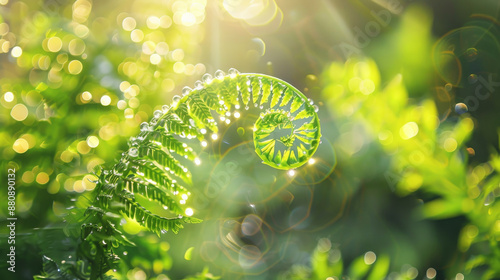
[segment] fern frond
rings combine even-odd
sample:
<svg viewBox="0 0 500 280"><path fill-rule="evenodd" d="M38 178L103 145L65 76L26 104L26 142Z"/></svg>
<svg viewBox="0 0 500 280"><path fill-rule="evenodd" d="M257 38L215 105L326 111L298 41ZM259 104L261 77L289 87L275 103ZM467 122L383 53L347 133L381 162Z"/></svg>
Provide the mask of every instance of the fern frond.
<svg viewBox="0 0 500 280"><path fill-rule="evenodd" d="M153 119L148 123L141 124L141 133L130 141L130 148L112 170L104 171L96 188L100 192L96 195L97 205L107 210L114 203L116 208L127 209L126 214L140 220L144 219L143 223L148 228L156 232L169 228L177 231L181 226L173 219L162 220L159 216L153 215L135 201L134 195L138 194L156 201L169 209L175 214L181 214L183 209L177 202L177 194L188 195L186 188L178 184L176 179L182 180L188 185L192 183L191 173L172 153L197 163L196 153L181 138L197 138L203 142L206 127L216 133L219 127L214 117L218 114L229 123L228 117L237 114L230 109L239 110L241 106L248 110L251 104L263 111L254 125L254 143L256 152L264 163L279 169L297 168L305 163L314 153L319 145L321 136L317 108L301 93L291 85L279 79L270 76L258 74L242 74L231 68L228 75L219 70L215 73L215 77L205 73L201 81L195 82L195 89L185 88L182 97L176 97L171 105L162 107L163 111L155 111ZM127 195L123 196L122 191L127 191Z"/></svg>
<svg viewBox="0 0 500 280"><path fill-rule="evenodd" d="M159 235L168 231L176 233L187 223L200 223L199 219L189 216L193 214L192 209L184 209L182 205L190 193L186 187L193 183L189 168L181 164L182 157L199 164L196 154L183 138L200 140L203 147L207 145L204 139L208 127L217 137L218 127L217 118L229 123L231 117L239 118L241 106L248 110L250 106L257 107L262 111L254 126L253 138L256 152L264 163L279 169L288 169L300 167L314 154L320 142L321 133L317 109L302 93L286 82L270 76L258 74L241 74L231 68L228 75L219 70L215 74L215 78L208 74L203 75L202 81L196 82L194 89L184 88L182 97L175 97L172 104L154 112L154 116L149 123L142 123L139 135L130 139L128 151L124 152L120 160L109 170L101 169L97 171L98 180L95 189L94 204L87 209L81 231L80 255L92 265L90 278L101 276L116 263L118 257L113 251L113 246L132 244L115 225L123 215L134 219L147 229ZM158 203L175 215L173 218L163 217L153 213L136 201L137 194ZM54 271L53 262L47 261L47 271Z"/></svg>

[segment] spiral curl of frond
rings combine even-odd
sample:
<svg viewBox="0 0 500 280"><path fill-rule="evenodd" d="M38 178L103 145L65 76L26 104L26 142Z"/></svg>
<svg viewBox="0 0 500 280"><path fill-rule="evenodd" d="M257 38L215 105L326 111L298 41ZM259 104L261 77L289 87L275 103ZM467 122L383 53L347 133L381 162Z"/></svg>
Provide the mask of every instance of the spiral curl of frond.
<svg viewBox="0 0 500 280"><path fill-rule="evenodd" d="M176 232L182 227L182 223L196 223L201 221L191 216L192 212L183 208L190 193L185 186L192 184L192 174L177 158L181 157L199 164L199 160L192 147L182 142L183 138L191 139L196 138L206 146L205 137L209 129L217 138L218 126L217 118L224 119L232 115L239 117L242 109L248 110L251 106L260 108L261 113L253 127L253 139L256 153L264 163L275 168L286 170L299 167L310 159L318 147L321 135L317 107L299 91L291 85L277 78L260 74L240 74L236 69L230 69L227 75L219 69L213 78L210 74L205 74L200 81L196 81L194 89L184 87L182 96L175 96L171 105L164 105L161 110L155 111L152 120L141 124L139 135L130 139L128 151L123 153L120 161L109 170L100 171L93 209L101 209L104 214L108 209L116 210L134 219L147 228L159 234L168 230ZM153 214L136 201L136 194L155 201L177 216L167 218Z"/></svg>
<svg viewBox="0 0 500 280"><path fill-rule="evenodd" d="M176 157L183 157L196 163L200 162L191 146L182 142L183 138L191 139L196 138L204 143L208 130L212 131L212 138L218 131L218 123L216 119L239 115L243 109L248 110L251 106L260 108L261 113L253 127L253 139L256 153L264 163L278 169L286 170L299 167L309 160L318 147L321 135L317 107L299 91L291 85L277 78L260 74L240 74L236 69L230 69L227 75L219 69L213 78L210 74L205 74L200 81L196 81L194 89L185 86L182 92L183 96L175 96L171 105L164 105L161 110L157 110L149 123L145 122L140 125L141 133L129 141L129 150L122 155L121 162L115 165L103 178L115 192L114 196L123 207L122 212L138 221L149 229L158 233L172 228L175 232L182 227L181 222L200 222L196 219L184 216L183 204L190 193L185 186L192 183L191 173ZM165 208L176 214L178 218L164 218L154 215L142 207L133 197L138 194L162 204Z"/></svg>
<svg viewBox="0 0 500 280"><path fill-rule="evenodd" d="M227 75L219 69L213 78L210 74L205 74L201 81L196 81L194 89L184 88L182 97L176 96L171 107L164 105L164 110L155 112L155 117L149 125L153 132L160 128L166 128L166 135L175 134L204 140L207 129L215 133L219 131L214 113L222 117L238 114L242 108L248 110L250 106L259 107L262 111L260 117L255 123L253 137L256 152L264 163L275 168L286 170L299 167L310 159L319 145L321 136L319 119L317 114L318 108L298 90L288 83L277 78L260 74L240 74L236 69L230 69ZM184 126L183 129L175 129L179 126Z"/></svg>
<svg viewBox="0 0 500 280"><path fill-rule="evenodd" d="M134 245L116 228L121 218L121 214L135 220L150 231L160 234L169 231L176 233L182 228L184 223L198 223L202 221L193 217L193 210L184 206L190 194L188 186L192 184L192 176L188 168L182 162L191 161L197 164L201 163L194 150L184 139L198 139L204 148L207 144L206 138L212 131L211 139L217 139L218 119L230 123L230 116L238 118L243 110L248 110L251 106L259 108L261 112L253 127L253 139L256 153L264 163L275 168L286 170L299 167L307 162L318 148L321 136L317 107L299 91L291 85L277 78L260 74L240 74L236 69L230 69L227 75L219 69L213 78L210 74L205 74L201 81L197 81L193 89L187 87L183 89L182 96L175 96L172 103L155 112L151 120L140 125L140 133L129 141L129 149L123 153L118 163L108 169L96 169L97 178L92 205L87 208L81 225L80 236L82 242L79 247L82 264L82 275L90 275L89 279L96 279L115 264L118 259L115 250L120 244L127 246ZM168 218L153 213L140 204L137 195L156 202L172 213ZM47 262L49 268L52 262Z"/></svg>

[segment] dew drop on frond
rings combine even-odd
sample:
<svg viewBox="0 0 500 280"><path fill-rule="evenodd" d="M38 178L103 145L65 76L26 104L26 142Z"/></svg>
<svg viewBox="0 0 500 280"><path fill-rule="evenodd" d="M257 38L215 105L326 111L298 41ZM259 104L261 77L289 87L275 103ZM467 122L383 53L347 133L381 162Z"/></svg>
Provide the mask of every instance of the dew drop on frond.
<svg viewBox="0 0 500 280"><path fill-rule="evenodd" d="M149 130L149 124L147 122L143 122L142 124L141 122L140 129L141 131L145 131Z"/></svg>
<svg viewBox="0 0 500 280"><path fill-rule="evenodd" d="M139 154L139 152L137 148L133 147L131 148L130 148L128 153L129 155L129 156L133 157L137 157Z"/></svg>
<svg viewBox="0 0 500 280"><path fill-rule="evenodd" d="M218 80L223 80L225 76L225 73L221 70L217 70L215 73L215 78L220 79Z"/></svg>
<svg viewBox="0 0 500 280"><path fill-rule="evenodd" d="M154 111L153 115L155 119L156 118L159 119L163 114L161 110L158 110Z"/></svg>
<svg viewBox="0 0 500 280"><path fill-rule="evenodd" d="M185 86L182 90L182 95L185 96L189 94L190 92L191 94L192 89L186 86L186 88Z"/></svg>
<svg viewBox="0 0 500 280"><path fill-rule="evenodd" d="M232 78L234 78L240 74L239 71L234 68L230 68L228 71L229 76Z"/></svg>
<svg viewBox="0 0 500 280"><path fill-rule="evenodd" d="M202 76L202 81L207 84L210 84L211 83L213 79L211 75L207 73Z"/></svg>

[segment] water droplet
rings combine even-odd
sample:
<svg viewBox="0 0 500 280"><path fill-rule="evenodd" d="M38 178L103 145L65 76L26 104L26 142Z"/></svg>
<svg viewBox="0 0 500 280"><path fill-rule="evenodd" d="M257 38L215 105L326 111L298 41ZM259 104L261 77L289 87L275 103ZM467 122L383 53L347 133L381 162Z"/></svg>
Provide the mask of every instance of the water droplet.
<svg viewBox="0 0 500 280"><path fill-rule="evenodd" d="M462 103L457 103L455 106L455 112L458 114L462 114L468 112L468 108L466 104Z"/></svg>
<svg viewBox="0 0 500 280"><path fill-rule="evenodd" d="M158 110L154 111L153 116L154 114L154 118L159 119L163 114L161 110Z"/></svg>
<svg viewBox="0 0 500 280"><path fill-rule="evenodd" d="M247 105L245 108L245 110L249 110L249 106Z"/></svg>
<svg viewBox="0 0 500 280"><path fill-rule="evenodd" d="M184 87L182 91L182 95L185 96L189 94L192 90L192 89L186 86L187 87Z"/></svg>
<svg viewBox="0 0 500 280"><path fill-rule="evenodd" d="M182 98L178 95L174 95L172 99L174 103L178 103L181 99Z"/></svg>
<svg viewBox="0 0 500 280"><path fill-rule="evenodd" d="M217 140L218 139L218 135L215 133L211 135L211 137L213 140Z"/></svg>
<svg viewBox="0 0 500 280"><path fill-rule="evenodd" d="M169 106L167 105L163 105L162 108L162 110L164 113L168 112L169 108Z"/></svg>
<svg viewBox="0 0 500 280"><path fill-rule="evenodd" d="M210 84L211 83L213 79L211 75L207 73L202 76L202 81L207 84Z"/></svg>
<svg viewBox="0 0 500 280"><path fill-rule="evenodd" d="M134 146L132 145L137 145L138 143L138 142L137 138L133 137L132 137L129 139L130 145Z"/></svg>
<svg viewBox="0 0 500 280"><path fill-rule="evenodd" d="M129 154L129 156L133 157L137 157L139 154L139 152L137 148L133 147L134 148L130 148L128 152Z"/></svg>
<svg viewBox="0 0 500 280"><path fill-rule="evenodd" d="M474 61L477 57L478 52L476 48L469 48L467 49L465 54L468 61Z"/></svg>
<svg viewBox="0 0 500 280"><path fill-rule="evenodd" d="M288 176L292 177L295 176L296 172L294 169L291 169L287 172Z"/></svg>
<svg viewBox="0 0 500 280"><path fill-rule="evenodd" d="M234 68L230 68L228 71L229 74L231 78L234 78L240 74L239 71Z"/></svg>
<svg viewBox="0 0 500 280"><path fill-rule="evenodd" d="M225 76L225 73L221 70L217 70L215 73L215 78L220 79L218 80L223 80Z"/></svg>
<svg viewBox="0 0 500 280"><path fill-rule="evenodd" d="M478 78L476 74L470 74L468 78L468 82L471 84L473 84L477 82Z"/></svg>
<svg viewBox="0 0 500 280"><path fill-rule="evenodd" d="M203 84L202 82L198 80L199 81L197 81L194 83L195 89L199 90L203 89Z"/></svg>
<svg viewBox="0 0 500 280"><path fill-rule="evenodd" d="M318 112L319 111L319 107L316 105L313 106L315 112Z"/></svg>
<svg viewBox="0 0 500 280"><path fill-rule="evenodd" d="M140 129L142 131L147 131L149 128L149 124L147 122L143 122L142 124L141 122Z"/></svg>

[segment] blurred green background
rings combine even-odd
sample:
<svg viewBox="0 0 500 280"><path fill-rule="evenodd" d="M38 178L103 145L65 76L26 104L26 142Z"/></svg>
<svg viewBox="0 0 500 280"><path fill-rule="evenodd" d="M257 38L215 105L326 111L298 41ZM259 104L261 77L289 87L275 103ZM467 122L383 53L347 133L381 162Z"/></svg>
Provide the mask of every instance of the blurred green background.
<svg viewBox="0 0 500 280"><path fill-rule="evenodd" d="M126 248L119 267L109 274L119 279L334 279L494 279L500 279L500 203L500 178L498 92L500 85L499 2L494 0L462 1L374 0L370 1L300 0L162 0L132 1L0 0L0 144L2 184L0 215L7 218L7 168L16 168L17 273L8 272L5 260L0 266L2 279L30 279L42 270L42 256L50 253L55 245L43 241L61 235L67 208L75 206L93 190L93 167L112 162L127 148L126 141L139 132L139 125L186 87L191 86L204 74L234 67L243 73L267 73L289 82L318 104L322 131L322 144L310 163L291 174L261 164L251 145L251 130L236 130L252 125L250 116L228 127L221 139L200 155L204 164L192 169L194 180L188 205L204 223L186 226L177 236L169 232L159 237L142 229L134 220L124 219L121 224L137 247ZM8 227L0 228L3 261L7 250Z"/></svg>

